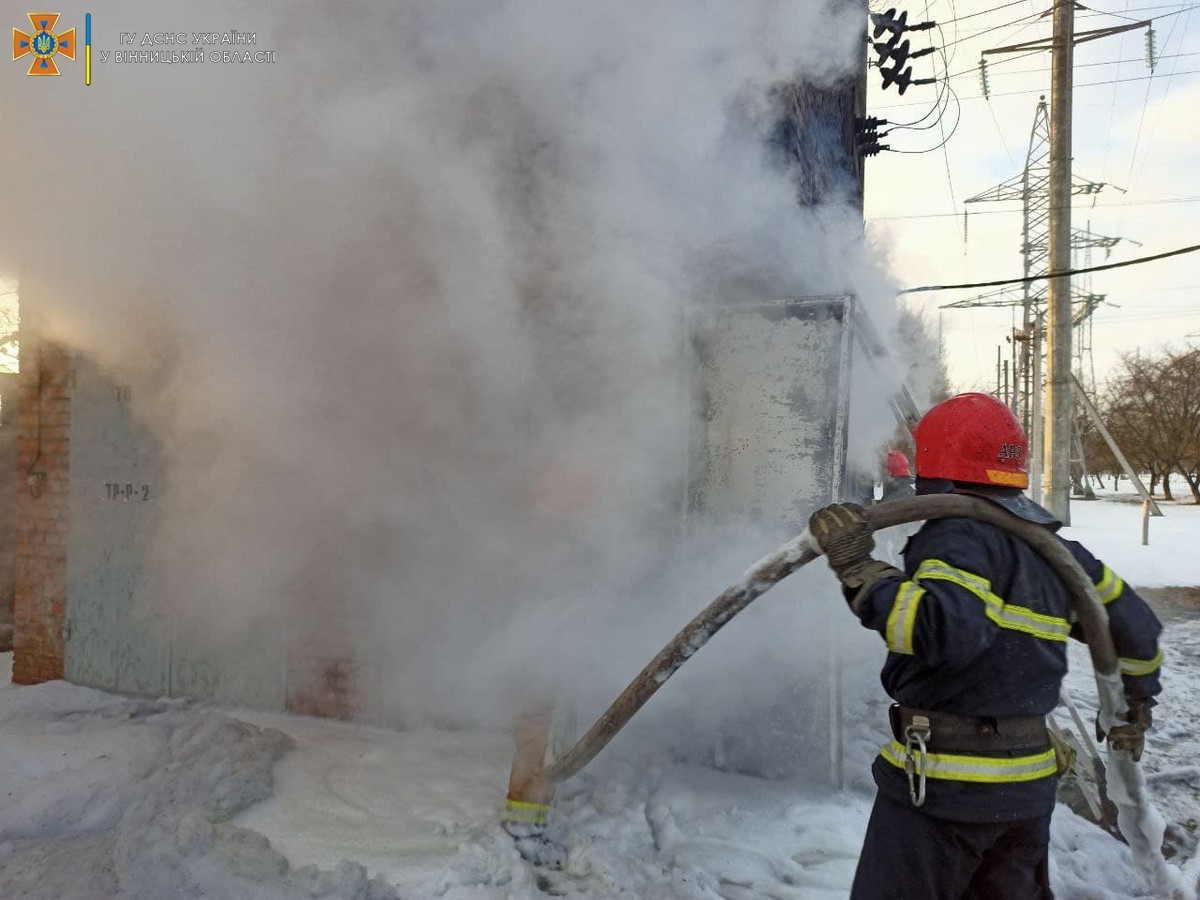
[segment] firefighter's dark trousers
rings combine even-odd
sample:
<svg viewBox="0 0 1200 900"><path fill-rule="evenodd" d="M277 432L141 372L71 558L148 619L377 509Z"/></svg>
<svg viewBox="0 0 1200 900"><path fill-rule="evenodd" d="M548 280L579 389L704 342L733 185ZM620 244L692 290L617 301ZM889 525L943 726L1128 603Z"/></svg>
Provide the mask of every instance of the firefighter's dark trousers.
<svg viewBox="0 0 1200 900"><path fill-rule="evenodd" d="M851 900L1053 900L1048 878L1048 851L1050 816L1002 823L966 823L933 818L908 804L901 804L882 795L877 795L869 823L851 894Z"/></svg>

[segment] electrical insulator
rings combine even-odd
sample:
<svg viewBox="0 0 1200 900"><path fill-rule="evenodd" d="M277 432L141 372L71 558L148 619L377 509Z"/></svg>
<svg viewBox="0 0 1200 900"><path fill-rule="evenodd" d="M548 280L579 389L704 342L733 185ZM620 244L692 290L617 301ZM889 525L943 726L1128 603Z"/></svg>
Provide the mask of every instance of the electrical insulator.
<svg viewBox="0 0 1200 900"><path fill-rule="evenodd" d="M937 23L930 21L909 25L907 21L907 11L899 12L893 7L882 13L869 13L873 26L872 45L879 58L877 66L883 78L883 89L895 84L902 95L911 84L935 84L937 79L914 79L908 61L933 53L936 48L932 47L913 52L910 40L900 40L906 31L931 30ZM886 42L878 39L888 32ZM884 66L885 61L891 63L890 69Z"/></svg>
<svg viewBox="0 0 1200 900"><path fill-rule="evenodd" d="M882 69L885 62L890 58L894 63L894 69L898 70L903 68L909 60L918 58L934 53L936 48L932 46L913 52L910 41L906 39L898 44L893 41L886 42L875 42L873 46L875 51L879 56L878 67Z"/></svg>
<svg viewBox="0 0 1200 900"><path fill-rule="evenodd" d="M869 13L874 28L872 36L876 40L886 31L892 32L893 38L898 38L903 32L908 31L928 30L936 27L936 23L932 21L923 22L911 25L907 24L907 11L897 13L897 8L890 8L883 13Z"/></svg>
<svg viewBox="0 0 1200 900"><path fill-rule="evenodd" d="M979 69L981 85L981 93L985 99L989 98L989 84L988 79L987 64L985 59L981 57L979 63Z"/></svg>
<svg viewBox="0 0 1200 900"><path fill-rule="evenodd" d="M898 68L890 69L879 68L882 76L882 86L885 90L889 85L896 84L900 95L904 94L910 85L936 84L937 78L926 78L916 79L912 78L912 68L910 65L901 72Z"/></svg>
<svg viewBox="0 0 1200 900"><path fill-rule="evenodd" d="M1154 29L1151 25L1147 30L1145 38L1146 48L1146 57L1149 70L1153 72L1157 63L1156 48L1156 34Z"/></svg>
<svg viewBox="0 0 1200 900"><path fill-rule="evenodd" d="M855 117L855 144L858 152L864 157L876 155L882 150L888 150L888 146L881 144L879 140L881 136L877 131L880 126L888 124L887 120L875 117L859 118Z"/></svg>

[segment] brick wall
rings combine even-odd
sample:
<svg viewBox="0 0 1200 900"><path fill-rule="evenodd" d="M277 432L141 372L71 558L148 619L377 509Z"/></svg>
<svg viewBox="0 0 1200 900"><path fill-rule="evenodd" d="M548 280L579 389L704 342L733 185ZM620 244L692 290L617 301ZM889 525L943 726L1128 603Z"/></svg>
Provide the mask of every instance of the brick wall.
<svg viewBox="0 0 1200 900"><path fill-rule="evenodd" d="M18 487L16 456L18 442L16 412L19 401L19 376L14 373L0 373L0 652L10 651L12 647L13 619L13 606L16 566L16 514Z"/></svg>
<svg viewBox="0 0 1200 900"><path fill-rule="evenodd" d="M66 602L71 362L68 353L58 345L22 334L17 450L16 568L14 598L14 639L13 682L29 684L63 677L63 628Z"/></svg>
<svg viewBox="0 0 1200 900"><path fill-rule="evenodd" d="M349 625L345 599L340 595L338 583L323 571L315 571L311 580L299 587L293 601L296 608L290 613L286 684L286 710L298 714L350 720L358 711L359 671L355 659L351 629Z"/></svg>
<svg viewBox="0 0 1200 900"><path fill-rule="evenodd" d="M62 347L25 332L21 346L21 370L17 389L16 444L15 555L13 681L18 684L32 684L65 677L63 631L67 602L68 531L70 512L70 419L74 368L71 355ZM359 712L360 673L344 600L337 582L324 567L316 567L297 588L297 609L287 622L285 709L300 714L347 719ZM77 446L77 454L90 449Z"/></svg>

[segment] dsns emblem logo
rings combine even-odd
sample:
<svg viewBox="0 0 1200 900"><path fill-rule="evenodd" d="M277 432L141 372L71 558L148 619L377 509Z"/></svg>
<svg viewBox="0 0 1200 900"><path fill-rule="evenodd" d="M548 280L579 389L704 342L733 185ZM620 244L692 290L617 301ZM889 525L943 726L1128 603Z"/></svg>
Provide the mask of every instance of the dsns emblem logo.
<svg viewBox="0 0 1200 900"><path fill-rule="evenodd" d="M60 15L49 13L29 13L28 17L33 27L33 34L28 34L14 27L13 32L13 57L15 61L32 54L33 59L27 75L34 76L44 75L56 76L61 74L53 58L58 55L73 61L75 57L75 28L57 34L55 27Z"/></svg>

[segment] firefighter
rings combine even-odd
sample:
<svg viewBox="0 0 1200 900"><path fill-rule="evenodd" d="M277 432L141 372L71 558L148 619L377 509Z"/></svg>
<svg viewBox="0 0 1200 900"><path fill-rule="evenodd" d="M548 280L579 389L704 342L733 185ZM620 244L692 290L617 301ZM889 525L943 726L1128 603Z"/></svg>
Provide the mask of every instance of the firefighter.
<svg viewBox="0 0 1200 900"><path fill-rule="evenodd" d="M842 585L847 602L865 627L879 631L889 650L880 678L892 701L889 740L872 765L877 791L850 899L917 898L924 900L1051 899L1048 874L1049 828L1059 773L1045 718L1057 704L1067 664L1066 638L1082 638L1066 587L1034 550L999 528L963 517L928 520L903 548L905 572L870 557L875 544L861 506L838 503L815 512L809 525ZM1062 523L1025 496L1027 440L1019 423L1006 406L986 394L970 393L951 398L930 410L915 429L916 494L959 493L980 496L1054 532ZM1062 540L1093 581L1107 611L1129 705L1128 724L1113 728L1107 739L1139 758L1159 687L1161 625L1142 599L1115 573L1076 542Z"/></svg>
<svg viewBox="0 0 1200 900"><path fill-rule="evenodd" d="M914 482L910 469L908 460L904 453L898 450L892 450L887 453L886 462L887 477L884 482L881 497L882 501L914 496L915 491Z"/></svg>

